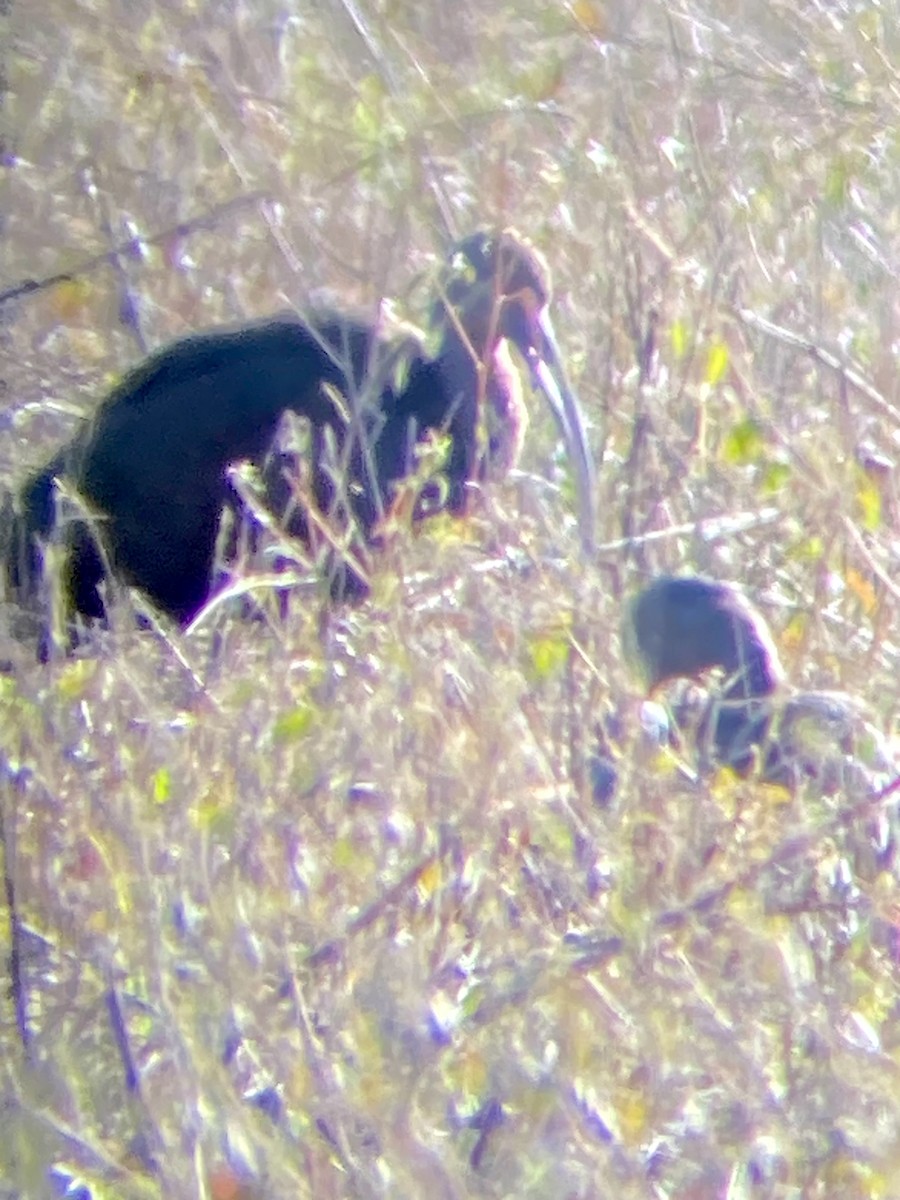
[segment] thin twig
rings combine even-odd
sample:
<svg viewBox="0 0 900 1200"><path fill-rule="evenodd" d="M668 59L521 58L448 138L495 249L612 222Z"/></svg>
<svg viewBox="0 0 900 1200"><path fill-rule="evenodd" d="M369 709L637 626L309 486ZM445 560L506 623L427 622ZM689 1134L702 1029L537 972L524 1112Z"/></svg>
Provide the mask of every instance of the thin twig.
<svg viewBox="0 0 900 1200"><path fill-rule="evenodd" d="M681 925L689 916L709 911L719 906L736 890L745 888L755 883L768 871L777 866L783 866L791 860L805 856L819 841L837 832L884 803L888 799L900 792L900 774L882 788L865 796L856 803L842 809L822 825L784 841L770 854L730 880L703 893L682 907L659 914L653 923L658 927Z"/></svg>
<svg viewBox="0 0 900 1200"><path fill-rule="evenodd" d="M33 1041L28 1019L28 1009L25 985L22 972L22 928L18 910L15 883L16 837L15 812L6 813L6 803L0 803L0 842L3 852L3 884L9 919L10 951L9 955L10 993L15 1013L16 1025L24 1050L28 1055ZM4 762L4 776L18 785L20 781L19 773L11 771L8 764Z"/></svg>
<svg viewBox="0 0 900 1200"><path fill-rule="evenodd" d="M874 408L900 426L900 410L890 404L872 384L867 381L857 369L842 360L835 354L803 335L775 324L751 310L738 308L735 313L744 324L774 339L804 352L817 362L836 372L858 392L867 399Z"/></svg>
<svg viewBox="0 0 900 1200"><path fill-rule="evenodd" d="M88 258L70 270L41 278L21 281L0 293L0 306L35 292L47 289L116 263L121 256L133 251L136 242L147 246L163 244L173 239L188 236L201 229L213 228L222 217L239 208L264 202L270 198L265 193L257 191L233 198L214 207L202 216L172 226L161 232L124 241L107 251Z"/></svg>
<svg viewBox="0 0 900 1200"><path fill-rule="evenodd" d="M107 980L106 1005L114 1040L123 1066L126 1087L129 1093L140 1096L140 1076L132 1052L118 991L110 973Z"/></svg>
<svg viewBox="0 0 900 1200"><path fill-rule="evenodd" d="M321 945L311 952L305 961L308 966L317 966L333 961L340 956L350 938L357 933L369 928L386 910L400 901L417 885L422 876L441 859L441 851L436 851L418 862L374 901L349 921L343 934Z"/></svg>
<svg viewBox="0 0 900 1200"><path fill-rule="evenodd" d="M769 507L755 512L746 512L732 516L704 518L699 520L612 541L596 547L598 555L618 552L639 545L641 546L682 536L691 536L708 543L727 538L776 522L784 515L779 508Z"/></svg>

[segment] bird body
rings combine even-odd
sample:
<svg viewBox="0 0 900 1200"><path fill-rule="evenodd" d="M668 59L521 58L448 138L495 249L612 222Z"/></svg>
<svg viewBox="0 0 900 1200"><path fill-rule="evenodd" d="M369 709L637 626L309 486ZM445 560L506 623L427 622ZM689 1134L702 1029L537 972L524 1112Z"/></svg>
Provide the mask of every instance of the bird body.
<svg viewBox="0 0 900 1200"><path fill-rule="evenodd" d="M833 792L863 778L871 783L896 775L897 767L891 748L859 700L841 692L800 692L789 689L773 638L762 615L734 584L697 577L659 576L637 595L627 611L623 632L625 648L634 657L651 692L678 678L699 679L714 668L723 672L723 682L703 695L696 720L699 743L704 756L747 776L755 770L763 780L793 788L813 779L822 792ZM697 710L696 701L685 706Z"/></svg>
<svg viewBox="0 0 900 1200"><path fill-rule="evenodd" d="M397 485L413 469L415 444L432 430L450 437L445 507L458 514L466 509L470 486L487 476L491 457L506 470L518 457L527 415L505 341L515 344L530 369L533 384L545 393L574 458L584 541L590 542L593 480L580 409L567 384L547 313L550 295L547 265L527 241L510 231L476 234L457 245L439 279L433 314L438 352L429 356L420 340L408 339L398 348L377 325L338 314L287 315L188 337L158 351L124 377L73 441L34 474L14 498L4 552L11 591L27 604L33 602L40 580L40 543L50 540L57 522L55 479L62 479L84 507L64 521L60 534L65 552L64 581L71 609L88 619L104 616L100 586L108 564L115 575L144 591L158 608L186 625L209 598L219 514L234 498L227 481L228 465L244 459L260 464L272 446L282 414L291 410L310 421L315 500L326 513L336 507L370 541ZM283 512L291 488L275 471L266 479L274 511ZM325 445L336 446L345 474L338 490ZM298 513L291 532L306 533L305 515Z"/></svg>
<svg viewBox="0 0 900 1200"><path fill-rule="evenodd" d="M33 539L49 539L55 524L54 479L65 479L94 516L94 525L78 514L66 520L63 535L67 553L65 573L74 609L87 618L101 617L105 609L96 587L105 575L102 548L123 578L142 588L160 608L185 623L196 613L208 594L220 510L230 498L225 468L239 459L259 461L272 441L284 410L302 411L317 425L335 421L334 407L322 382L346 389L347 374L323 336L337 331L327 327L319 337L299 318L287 316L187 338L157 352L124 377L73 441L27 481L17 498L11 581L18 596L37 587L41 570ZM365 332L361 327L351 331L359 341Z"/></svg>

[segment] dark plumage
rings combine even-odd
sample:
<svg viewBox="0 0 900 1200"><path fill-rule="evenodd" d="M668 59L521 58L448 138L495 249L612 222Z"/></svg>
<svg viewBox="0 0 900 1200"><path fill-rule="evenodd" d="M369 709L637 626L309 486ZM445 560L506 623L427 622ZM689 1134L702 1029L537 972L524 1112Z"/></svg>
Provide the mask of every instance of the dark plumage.
<svg viewBox="0 0 900 1200"><path fill-rule="evenodd" d="M785 685L785 675L765 620L735 585L694 577L662 577L645 587L632 602L625 619L623 638L627 650L637 662L651 691L677 678L697 679L713 668L725 675L720 688L710 692L700 719L701 737L716 760L745 775L757 766L762 779L792 787L813 778L828 792L846 784L851 777L868 782L895 769L887 742L868 720L863 704L848 695L835 692L790 692Z"/></svg>
<svg viewBox="0 0 900 1200"><path fill-rule="evenodd" d="M67 518L58 534L65 550L64 585L73 611L92 619L105 612L98 588L108 563L116 576L144 591L157 607L184 624L191 620L209 597L218 522L222 507L233 500L226 478L227 466L238 459L261 463L272 445L281 414L290 409L311 421L314 493L324 512L336 507L371 541L398 482L412 469L414 444L430 430L450 435L445 503L455 513L467 507L469 483L483 479L493 465L504 470L517 460L527 416L506 344L515 344L530 369L532 381L547 397L573 458L584 542L592 538L593 476L580 410L567 385L548 317L549 275L543 259L518 234L476 234L455 247L440 280L433 314L438 352L432 357L412 338L400 347L368 324L333 314L303 320L293 314L190 337L158 351L127 375L73 441L25 483L8 512L5 559L12 592L31 607L38 589L42 544L51 538L56 518L55 478L77 493L93 519ZM275 512L282 511L291 491L276 471L268 477ZM325 463L325 444L334 446L347 471L336 490L333 467ZM305 533L303 517L296 517L293 530Z"/></svg>

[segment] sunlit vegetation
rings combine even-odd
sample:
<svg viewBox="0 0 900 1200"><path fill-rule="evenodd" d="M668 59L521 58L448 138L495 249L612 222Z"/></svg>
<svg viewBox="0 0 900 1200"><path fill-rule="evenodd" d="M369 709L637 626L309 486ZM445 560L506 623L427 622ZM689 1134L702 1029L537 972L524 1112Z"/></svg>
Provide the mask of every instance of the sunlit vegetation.
<svg viewBox="0 0 900 1200"><path fill-rule="evenodd" d="M900 259L900 23L893 3L503 2L216 0L11 0L0 15L2 484L11 488L69 437L115 380L149 350L186 332L305 304L324 288L339 302L422 324L434 269L452 238L491 223L525 230L554 268L556 331L589 421L599 478L597 559L581 553L571 477L547 414L535 404L521 472L488 490L471 518L392 528L364 604L331 610L313 564L301 562L288 613L261 588L261 620L242 620L240 600L217 606L193 633L138 628L127 597L92 646L41 667L3 610L0 740L3 871L19 923L0 915L0 1198L562 1197L883 1199L900 1194L900 1046L897 999L900 898L893 804L867 795L797 793L723 772L698 776L691 742L650 750L639 735L637 683L619 645L622 603L652 572L688 570L740 581L768 619L793 682L855 692L890 733L900 698L900 535L897 263ZM619 776L612 800L595 801L589 764L601 732Z"/></svg>

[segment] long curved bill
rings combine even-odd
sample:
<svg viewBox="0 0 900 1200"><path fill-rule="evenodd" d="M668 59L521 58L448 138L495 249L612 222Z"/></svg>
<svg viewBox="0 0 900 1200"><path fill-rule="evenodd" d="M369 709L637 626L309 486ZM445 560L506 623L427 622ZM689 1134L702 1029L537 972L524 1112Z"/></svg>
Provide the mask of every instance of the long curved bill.
<svg viewBox="0 0 900 1200"><path fill-rule="evenodd" d="M567 381L557 341L546 307L534 316L540 336L540 350L536 344L529 349L527 356L534 387L542 392L550 406L565 443L573 467L578 507L578 519L583 550L589 556L595 549L595 504L596 488L594 464L588 445L583 414L579 403Z"/></svg>

